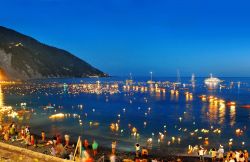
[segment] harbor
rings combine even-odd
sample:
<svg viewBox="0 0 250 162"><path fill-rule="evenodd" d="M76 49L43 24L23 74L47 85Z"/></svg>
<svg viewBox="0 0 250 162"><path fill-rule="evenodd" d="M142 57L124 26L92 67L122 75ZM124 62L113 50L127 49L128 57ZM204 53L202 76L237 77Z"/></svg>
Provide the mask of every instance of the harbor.
<svg viewBox="0 0 250 162"><path fill-rule="evenodd" d="M32 132L39 135L42 131L46 132L46 136L51 137L58 135L70 134L71 140L76 141L79 136L90 141L97 140L100 146L110 149L113 141L117 141L117 150L128 152L133 152L136 143L156 154L169 155L185 154L189 155L196 154L200 145L208 149L217 148L222 144L227 151L237 149L245 150L249 148L249 125L248 121L250 113L248 108L242 108L243 105L249 104L247 99L249 94L248 88L250 81L248 78L242 78L240 87L236 84L232 86L232 81L239 78L226 78L223 84L225 88L209 89L204 82L204 78L196 78L195 88L190 82L190 78L184 78L182 83L176 88L175 78L162 78L149 83L146 78L136 81L127 81L121 78L110 78L102 80L96 79L60 80L35 81L27 83L7 85L1 85L0 98L1 111L7 115L1 117L1 124L14 122L18 125L28 125L32 128Z"/></svg>
<svg viewBox="0 0 250 162"><path fill-rule="evenodd" d="M249 11L250 1L198 1L140 0L136 1L54 0L8 0L1 3L0 30L0 162L105 162L245 162L249 162L250 140L250 54L250 31Z"/></svg>

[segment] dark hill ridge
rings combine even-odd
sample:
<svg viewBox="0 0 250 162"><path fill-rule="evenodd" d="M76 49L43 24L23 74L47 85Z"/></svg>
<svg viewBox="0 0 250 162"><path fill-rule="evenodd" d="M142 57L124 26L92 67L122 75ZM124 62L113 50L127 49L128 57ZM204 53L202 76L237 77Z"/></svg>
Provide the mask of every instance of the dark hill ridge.
<svg viewBox="0 0 250 162"><path fill-rule="evenodd" d="M10 29L0 26L0 69L2 69L9 78L14 79L33 79L46 78L69 77L82 77L97 76L104 77L108 75L95 68L86 62L73 55L67 51L50 46L44 44L28 36L22 34Z"/></svg>

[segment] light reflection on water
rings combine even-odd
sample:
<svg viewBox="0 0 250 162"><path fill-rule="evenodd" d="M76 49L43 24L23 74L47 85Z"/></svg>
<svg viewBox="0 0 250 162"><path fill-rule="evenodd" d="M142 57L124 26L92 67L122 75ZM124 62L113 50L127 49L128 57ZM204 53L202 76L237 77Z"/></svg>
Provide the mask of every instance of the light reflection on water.
<svg viewBox="0 0 250 162"><path fill-rule="evenodd" d="M4 105L4 95L3 94L1 84L0 87L0 107L3 107Z"/></svg>
<svg viewBox="0 0 250 162"><path fill-rule="evenodd" d="M230 106L230 125L233 126L234 126L236 118L236 107L234 106Z"/></svg>
<svg viewBox="0 0 250 162"><path fill-rule="evenodd" d="M219 123L220 125L224 124L225 119L226 109L225 105L221 105L219 108L219 119L220 117Z"/></svg>
<svg viewBox="0 0 250 162"><path fill-rule="evenodd" d="M153 138L153 148L172 148L181 151L186 151L188 145L203 144L205 138L209 138L209 143L208 148L217 147L223 143L227 149L228 139L233 138L235 141L233 147L238 148L249 148L249 139L250 133L247 128L242 136L236 138L235 129L239 128L243 129L245 126L249 129L249 117L250 111L247 109L243 109L238 106L229 106L213 104L208 102L204 102L197 97L202 94L213 95L228 100L236 100L237 102L246 104L250 95L246 88L239 93L239 89L223 89L219 91L208 91L202 86L198 85L190 90L194 97L188 97L182 89L179 93L171 93L168 89L166 93L136 92L131 93L123 92L111 95L105 94L96 95L92 94L79 94L57 93L63 89L51 89L46 93L35 93L31 95L24 96L7 94L5 103L10 105L15 106L21 102L27 102L29 106L35 109L36 115L32 115L30 122L33 132L40 133L43 129L48 135L52 136L58 133L64 134L65 133L69 134L76 139L79 134L90 140L96 139L102 145L110 147L112 141L117 140L119 149L133 150L135 142L140 142L141 145L146 145L147 138ZM49 103L56 105L57 112L80 114L83 125L79 125L78 119L72 117L54 121L49 120L48 116L55 113L54 110L49 111L45 111L41 108ZM139 138L132 137L127 124L137 127L139 135ZM111 132L109 128L110 123L117 122L119 119L120 129L118 132ZM163 132L166 130L166 134L162 143L157 142L159 132ZM216 134L212 132L211 127L221 129L222 134ZM2 89L0 89L0 106L4 104ZM90 122L99 122L100 126L90 126ZM190 133L197 129L200 130L194 136L190 136ZM201 129L207 129L211 131L206 134L200 132ZM182 142L172 141L172 136L176 139L180 138ZM76 107L80 104L84 104L83 109ZM241 145L242 141L246 142L245 147ZM57 106L63 106L60 110ZM83 115L87 113L87 118ZM202 140L197 138L202 136ZM168 141L172 142L168 146ZM165 130L164 125L167 125Z"/></svg>

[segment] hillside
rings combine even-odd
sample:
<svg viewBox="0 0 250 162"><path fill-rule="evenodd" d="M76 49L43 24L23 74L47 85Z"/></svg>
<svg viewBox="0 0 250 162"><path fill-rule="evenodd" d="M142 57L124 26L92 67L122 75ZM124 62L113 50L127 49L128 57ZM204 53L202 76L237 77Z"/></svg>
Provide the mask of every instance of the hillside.
<svg viewBox="0 0 250 162"><path fill-rule="evenodd" d="M103 77L107 75L101 71L95 68L83 60L80 59L67 51L50 46L44 44L28 36L22 34L10 29L0 26L0 65L1 73L6 74L9 79L36 79L47 78L70 77L81 77L98 76Z"/></svg>

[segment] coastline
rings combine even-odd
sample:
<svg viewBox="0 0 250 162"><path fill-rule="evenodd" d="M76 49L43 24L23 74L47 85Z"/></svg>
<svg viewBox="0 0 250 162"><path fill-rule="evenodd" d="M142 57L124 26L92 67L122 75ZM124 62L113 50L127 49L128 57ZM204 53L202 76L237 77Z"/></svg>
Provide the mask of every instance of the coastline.
<svg viewBox="0 0 250 162"><path fill-rule="evenodd" d="M7 151L11 152L11 157L2 157L0 158L7 159L11 159L12 156L13 157L18 158L22 157L22 160L18 160L23 162L23 157L32 159L36 161L37 160L43 162L43 161L58 162L71 162L71 160L64 159L59 157L53 156L50 154L49 150L51 147L51 145L47 146L39 147L30 146L26 146L19 141L13 141L15 142L7 141L0 141L0 152ZM149 161L153 159L157 159L159 161L176 161L179 159L184 162L194 162L199 161L199 157L194 155L178 154L174 155L158 153L153 151L153 153L149 152L149 155L145 158L143 158ZM130 160L134 161L136 156L134 152L123 151L117 150L116 153L116 161L123 161ZM99 147L97 156L93 157L96 162L99 159L104 156L106 162L109 158L111 154L111 149L110 149L103 147ZM209 156L205 156L207 162L212 160ZM72 144L76 145L75 140Z"/></svg>
<svg viewBox="0 0 250 162"><path fill-rule="evenodd" d="M52 162L73 162L72 160L68 160L38 152L36 149L32 150L29 149L31 148L25 148L17 146L12 143L13 144L9 143L0 142L0 160L3 161L24 161L29 162L27 161ZM177 161L177 159L181 159L184 162L194 162L199 161L198 156L183 156L185 155L177 156L165 156L165 158L163 158L153 155L151 155L147 158L148 160L153 159L157 159L165 161ZM117 151L116 160L119 161L130 160L134 160L132 153L127 152L123 152ZM105 161L109 160L109 155L105 153L109 150L105 149L104 152L99 152L95 159L95 161L96 161L104 155L105 157ZM206 156L206 161L211 161L211 159L207 157ZM3 156L4 153L8 155Z"/></svg>
<svg viewBox="0 0 250 162"><path fill-rule="evenodd" d="M30 159L30 161L48 162L73 162L72 160L64 159L59 157L53 156L50 153L50 149L53 145L43 146L44 147L27 146L19 141L2 141L4 140L0 141L0 161L5 161L9 160L18 161L23 161L28 162L29 160L26 159ZM140 156L140 159L146 159L147 161L151 161L156 159L157 161L168 162L174 162L178 161L185 162L200 162L198 154L170 154L166 152L160 152L156 150L151 150L153 151L149 151L149 155L145 157ZM136 161L136 159L135 152L116 150L116 161ZM98 154L94 157L92 155L92 151L90 156L94 158L94 161L97 161L103 157L105 161L110 161L109 157L111 156L111 149L109 148L103 147L99 147L98 150ZM212 162L211 156L209 155L205 155L205 162ZM76 143L74 140L71 144L72 145L73 143L76 147ZM7 157L2 155L4 152ZM36 135L36 137L40 137L38 136Z"/></svg>

